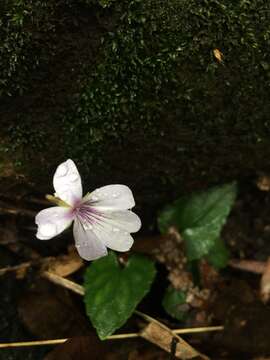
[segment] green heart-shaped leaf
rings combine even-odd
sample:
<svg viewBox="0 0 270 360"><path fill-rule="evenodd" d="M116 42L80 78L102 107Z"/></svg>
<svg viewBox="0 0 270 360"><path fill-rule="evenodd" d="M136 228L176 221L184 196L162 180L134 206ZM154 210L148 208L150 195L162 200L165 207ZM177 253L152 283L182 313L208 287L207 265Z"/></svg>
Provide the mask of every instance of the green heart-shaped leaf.
<svg viewBox="0 0 270 360"><path fill-rule="evenodd" d="M103 339L110 335L117 329L121 327L132 314L138 304L150 289L152 283L156 272L153 262L147 258L139 255L134 255L130 257L124 268L120 265L114 252L110 252L109 255L93 262L86 271L84 284L85 290L85 301L87 314L90 318L93 325L96 329L99 337Z"/></svg>
<svg viewBox="0 0 270 360"><path fill-rule="evenodd" d="M219 238L221 230L232 207L236 194L236 184L234 183L213 188L205 192L193 195L179 199L171 205L165 208L159 217L159 227L161 232L166 232L170 226L175 225L182 235L185 242L187 252L187 256L190 261L200 258L208 254L215 245L216 239Z"/></svg>
<svg viewBox="0 0 270 360"><path fill-rule="evenodd" d="M162 303L162 304L167 313L174 318L178 320L182 320L185 316L185 312L182 305L186 304L186 295L184 291L174 289L170 287L166 290Z"/></svg>
<svg viewBox="0 0 270 360"><path fill-rule="evenodd" d="M229 259L229 253L222 239L218 237L215 241L215 242L213 246L207 256L207 261L217 269L221 269L228 265L227 264Z"/></svg>

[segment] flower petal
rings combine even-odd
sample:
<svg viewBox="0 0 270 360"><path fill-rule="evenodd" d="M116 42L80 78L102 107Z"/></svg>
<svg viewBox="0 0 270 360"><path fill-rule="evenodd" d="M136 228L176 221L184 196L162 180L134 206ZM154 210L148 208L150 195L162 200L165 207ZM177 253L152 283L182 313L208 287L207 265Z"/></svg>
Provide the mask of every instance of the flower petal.
<svg viewBox="0 0 270 360"><path fill-rule="evenodd" d="M85 230L81 222L77 219L75 219L74 224L73 230L75 241L76 246L79 254L82 258L89 261L94 260L107 255L107 250L104 244L95 234L92 230Z"/></svg>
<svg viewBox="0 0 270 360"><path fill-rule="evenodd" d="M99 210L125 210L130 209L135 206L134 198L132 192L128 186L122 185L114 184L116 185L108 185L97 189L90 194L86 195L85 200L90 202L93 207Z"/></svg>
<svg viewBox="0 0 270 360"><path fill-rule="evenodd" d="M73 219L73 216L71 212L70 208L60 207L57 206L55 207L48 208L41 211L36 215L35 221L38 226L36 237L41 240L48 240L54 237L64 231L71 223Z"/></svg>
<svg viewBox="0 0 270 360"><path fill-rule="evenodd" d="M105 246L113 250L114 250L121 252L129 251L132 246L134 241L129 232L120 228L120 227L113 226L108 222L104 221L100 221L93 226L93 231L95 234Z"/></svg>
<svg viewBox="0 0 270 360"><path fill-rule="evenodd" d="M141 221L139 217L133 212L129 210L124 210L126 211L107 211L102 213L102 221L104 221L109 225L111 225L113 231L117 233L117 228L118 229L131 233L138 232L141 227Z"/></svg>
<svg viewBox="0 0 270 360"><path fill-rule="evenodd" d="M64 162L58 166L54 175L53 181L53 185L56 192L56 196L68 203L68 204L73 205L77 202L82 199L82 189L81 178L76 166L74 162L70 158L65 162Z"/></svg>

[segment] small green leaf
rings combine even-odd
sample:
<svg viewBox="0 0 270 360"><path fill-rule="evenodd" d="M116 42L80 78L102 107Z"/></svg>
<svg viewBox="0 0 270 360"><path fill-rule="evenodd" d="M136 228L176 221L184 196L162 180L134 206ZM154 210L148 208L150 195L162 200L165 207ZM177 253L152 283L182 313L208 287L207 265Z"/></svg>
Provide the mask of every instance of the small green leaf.
<svg viewBox="0 0 270 360"><path fill-rule="evenodd" d="M200 258L208 254L214 246L216 240L220 235L221 230L234 202L236 195L236 183L231 183L219 187L215 187L203 193L196 194L178 200L173 204L165 208L158 218L159 227L161 232L166 232L169 227L173 225L177 227L183 237L186 247L188 260L192 261Z"/></svg>
<svg viewBox="0 0 270 360"><path fill-rule="evenodd" d="M153 262L147 258L139 255L134 255L130 257L125 267L121 267L114 252L110 252L109 255L93 262L86 271L84 284L85 290L85 301L87 314L90 318L93 325L97 330L98 336L103 340L123 325L132 314L138 304L150 289L152 283L154 279L156 271Z"/></svg>
<svg viewBox="0 0 270 360"><path fill-rule="evenodd" d="M177 290L169 287L166 291L166 292L163 299L162 304L167 313L174 318L181 320L184 318L185 314L184 309L183 311L183 306L186 302L186 294L182 291Z"/></svg>
<svg viewBox="0 0 270 360"><path fill-rule="evenodd" d="M215 242L214 246L211 249L207 256L207 259L211 265L212 265L217 269L221 269L227 266L227 265L229 258L229 252L226 247L223 240L219 237L215 240Z"/></svg>

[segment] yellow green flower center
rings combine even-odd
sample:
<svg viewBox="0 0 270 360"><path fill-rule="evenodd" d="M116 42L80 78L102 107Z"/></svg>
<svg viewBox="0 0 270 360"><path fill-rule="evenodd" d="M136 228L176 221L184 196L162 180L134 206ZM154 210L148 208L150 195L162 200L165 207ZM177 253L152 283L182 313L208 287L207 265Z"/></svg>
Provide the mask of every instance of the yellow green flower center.
<svg viewBox="0 0 270 360"><path fill-rule="evenodd" d="M52 203L57 205L58 206L67 207L71 207L71 205L70 205L63 200L58 197L51 195L47 194L46 197L46 199Z"/></svg>

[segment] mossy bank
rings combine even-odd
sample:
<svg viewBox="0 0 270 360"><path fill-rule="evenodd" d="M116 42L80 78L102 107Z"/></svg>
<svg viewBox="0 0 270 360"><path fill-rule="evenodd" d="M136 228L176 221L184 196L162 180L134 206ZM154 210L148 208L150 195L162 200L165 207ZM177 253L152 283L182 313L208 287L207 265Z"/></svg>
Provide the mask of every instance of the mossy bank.
<svg viewBox="0 0 270 360"><path fill-rule="evenodd" d="M35 12L35 2L6 0L2 20L1 38L10 50L0 62L0 78L2 99L1 116L2 157L20 161L32 181L41 183L43 188L49 187L48 177L60 160L70 157L77 161L90 187L107 183L123 182L133 187L139 195L139 204L150 204L154 208L176 194L268 169L270 124L269 113L270 68L269 63L270 36L269 3L263 0L238 0L231 2L223 0L192 0L80 1L40 1L39 12ZM9 13L16 11L18 4L27 9L22 22ZM27 40L21 41L22 32Z"/></svg>

